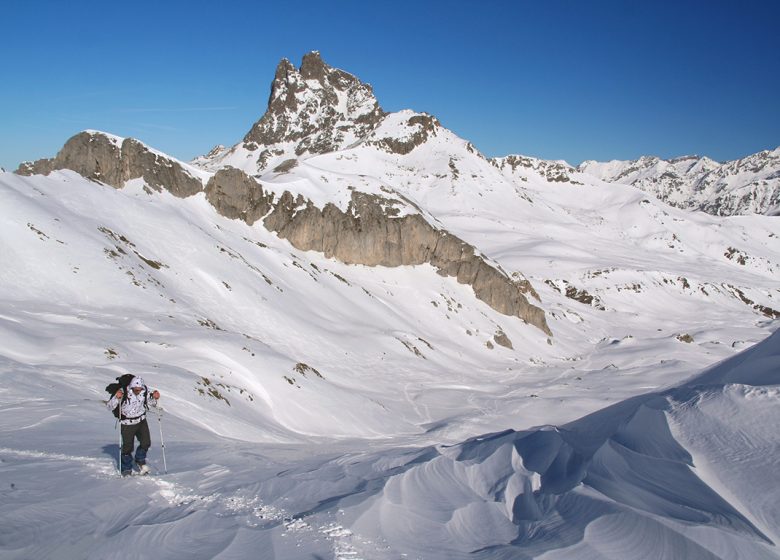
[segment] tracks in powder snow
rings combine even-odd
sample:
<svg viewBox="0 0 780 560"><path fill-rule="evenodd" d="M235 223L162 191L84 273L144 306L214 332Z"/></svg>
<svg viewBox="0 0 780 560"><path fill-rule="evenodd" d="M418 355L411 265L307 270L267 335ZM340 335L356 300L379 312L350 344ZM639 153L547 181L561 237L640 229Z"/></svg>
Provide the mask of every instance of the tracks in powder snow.
<svg viewBox="0 0 780 560"><path fill-rule="evenodd" d="M155 474L144 476L121 477L116 468L116 461L104 458L0 447L0 474L5 471L26 472L28 478L35 477L35 467L50 467L68 477L72 471L86 471L90 478L105 481L110 484L133 485L149 498L151 504L156 504L164 510L174 509L181 510L181 516L166 516L167 522L188 516L197 512L223 519L244 517L235 525L252 530L269 530L278 531L281 537L290 537L302 541L324 541L329 543L333 560L359 560L366 557L359 551L368 547L373 550L372 558L378 550L374 544L353 534L350 530L335 522L325 523L312 521L307 517L297 517L282 509L264 503L259 496L240 490L227 494L219 492L202 493L176 481L173 474ZM198 472L201 479L207 480L213 476L226 473L227 469L212 465ZM10 483L11 491L15 491L20 486ZM0 518L9 512L0 510ZM7 485L0 494L9 492Z"/></svg>

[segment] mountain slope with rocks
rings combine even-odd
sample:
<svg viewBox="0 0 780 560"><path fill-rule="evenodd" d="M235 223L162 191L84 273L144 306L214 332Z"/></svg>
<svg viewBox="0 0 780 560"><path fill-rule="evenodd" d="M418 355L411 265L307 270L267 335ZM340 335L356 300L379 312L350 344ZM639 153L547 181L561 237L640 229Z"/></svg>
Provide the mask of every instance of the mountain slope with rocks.
<svg viewBox="0 0 780 560"><path fill-rule="evenodd" d="M635 186L678 208L700 210L718 216L754 214L780 215L780 147L770 151L763 151L735 161L719 163L706 157L690 156L667 160L656 157L643 157L634 161L613 161L604 163L587 161L578 166L577 170L607 181Z"/></svg>
<svg viewBox="0 0 780 560"><path fill-rule="evenodd" d="M521 156L490 159L427 113L382 111L368 85L310 53L299 69L282 60L275 75L267 110L239 143L185 163L134 140L89 130L72 137L54 158L23 165L15 174L0 172L0 252L5 266L0 271L0 435L0 556L118 558L140 537L172 559L259 556L265 558L611 558L630 552L650 558L777 558L773 490L778 482L771 433L753 420L775 416L780 243L773 216L753 215L723 217L676 208L635 187L601 179L585 169ZM104 385L126 371L141 375L162 394L168 474L154 432L151 462L157 478L116 480L116 431L102 403ZM117 510L99 498L118 484L130 487L126 509ZM693 375L722 360L723 364L698 378Z"/></svg>

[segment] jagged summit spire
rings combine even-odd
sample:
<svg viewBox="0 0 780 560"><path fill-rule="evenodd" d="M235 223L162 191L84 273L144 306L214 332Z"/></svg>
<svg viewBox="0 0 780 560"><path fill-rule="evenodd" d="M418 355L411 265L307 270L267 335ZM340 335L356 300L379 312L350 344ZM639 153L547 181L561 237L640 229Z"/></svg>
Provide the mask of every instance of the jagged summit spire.
<svg viewBox="0 0 780 560"><path fill-rule="evenodd" d="M327 71L332 69L324 63L319 52L320 51L312 51L304 55L300 69L300 73L304 79L316 79L322 83L327 72Z"/></svg>
<svg viewBox="0 0 780 560"><path fill-rule="evenodd" d="M295 67L287 58L283 58L277 66L273 82L272 83L270 96L268 102L267 112L272 112L279 113L287 109L291 111L296 111L297 105L292 85L298 73ZM294 95L289 95L292 89Z"/></svg>
<svg viewBox="0 0 780 560"><path fill-rule="evenodd" d="M317 154L341 149L364 137L373 130L385 115L374 96L371 86L361 81L353 75L328 65L316 50L304 55L301 65L298 69L285 57L277 65L266 112L244 138L244 146L251 151L260 150L258 162L262 168L263 162L288 150L293 143L295 156L307 153Z"/></svg>

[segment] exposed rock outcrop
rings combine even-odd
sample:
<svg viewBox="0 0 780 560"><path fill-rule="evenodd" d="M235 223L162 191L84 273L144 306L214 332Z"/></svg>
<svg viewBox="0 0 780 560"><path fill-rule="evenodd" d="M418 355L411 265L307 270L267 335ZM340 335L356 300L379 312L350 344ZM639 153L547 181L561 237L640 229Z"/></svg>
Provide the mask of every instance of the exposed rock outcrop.
<svg viewBox="0 0 780 560"><path fill-rule="evenodd" d="M41 175L47 175L52 172L52 158L44 158L34 161L23 161L13 173L24 176Z"/></svg>
<svg viewBox="0 0 780 560"><path fill-rule="evenodd" d="M259 184L251 177L236 168L223 168L213 175L206 185L205 192L207 199L221 215L233 219L240 219L251 225L270 211L273 203L273 195L265 193Z"/></svg>
<svg viewBox="0 0 780 560"><path fill-rule="evenodd" d="M510 155L502 158L494 158L490 160L491 164L503 172L511 174L519 168L525 168L533 171L549 182L556 183L569 183L577 185L583 184L577 181L572 178L572 174L577 170L565 162L561 161L549 161L536 158L519 155Z"/></svg>
<svg viewBox="0 0 780 560"><path fill-rule="evenodd" d="M116 138L85 131L77 134L70 138L54 158L44 159L22 163L16 173L22 175L29 175L38 174L47 175L55 170L68 169L72 170L87 178L99 181L118 188L123 186L121 167L121 144Z"/></svg>
<svg viewBox="0 0 780 560"><path fill-rule="evenodd" d="M278 144L294 144L295 155L324 153L344 148L370 133L385 115L373 94L372 88L351 74L328 66L316 51L304 56L300 69L296 69L289 60L283 59L277 67L266 112L244 138L244 147L252 151L260 150L259 159L261 163L286 150Z"/></svg>
<svg viewBox="0 0 780 560"><path fill-rule="evenodd" d="M416 148L428 141L431 136L436 136L441 125L435 117L425 114L415 114L401 123L398 130L394 130L393 133L385 136L381 135L381 131L377 131L378 138L373 138L366 143L373 145L390 153L401 155L406 155Z"/></svg>
<svg viewBox="0 0 780 560"><path fill-rule="evenodd" d="M504 332L499 330L494 336L493 339L498 345L505 347L511 350L513 347L512 342Z"/></svg>
<svg viewBox="0 0 780 560"><path fill-rule="evenodd" d="M516 316L550 334L543 310L529 303L526 294L535 294L527 281L514 280L479 256L473 247L452 234L435 228L419 214L408 214L398 217L387 211L396 201L354 191L348 209L343 211L331 203L319 208L301 196L296 197L286 191L276 200L253 178L236 169L225 169L216 173L206 186L206 195L210 203L227 217L242 219L251 224L262 218L265 227L301 250L313 250L348 264L394 266L430 264L443 276L455 277L459 283L470 285L478 298L505 315Z"/></svg>
<svg viewBox="0 0 780 560"><path fill-rule="evenodd" d="M201 181L186 171L180 163L150 149L142 143L132 138L123 139L97 132L84 131L70 138L54 158L22 163L16 173L21 175L48 174L55 170L68 169L74 171L87 178L101 182L117 188L123 187L126 181L142 177L149 186L158 190L164 189L179 197L187 197L204 189Z"/></svg>

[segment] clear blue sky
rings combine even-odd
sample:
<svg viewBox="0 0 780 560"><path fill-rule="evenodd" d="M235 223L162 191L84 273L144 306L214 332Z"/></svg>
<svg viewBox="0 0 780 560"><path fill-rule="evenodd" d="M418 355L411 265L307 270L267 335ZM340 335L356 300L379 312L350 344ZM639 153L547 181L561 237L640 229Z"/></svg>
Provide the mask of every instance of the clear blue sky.
<svg viewBox="0 0 780 560"><path fill-rule="evenodd" d="M319 49L325 61L371 83L382 107L391 111L407 108L436 114L443 124L490 156L518 153L568 161L627 159L649 154L665 157L697 153L725 161L780 145L780 1L661 0L369 1L268 2L166 1L1 0L2 36L0 47L0 165L11 171L23 160L53 156L69 136L88 127L137 138L185 161L219 144L234 145L264 112L275 67L283 56L298 66L304 53Z"/></svg>

